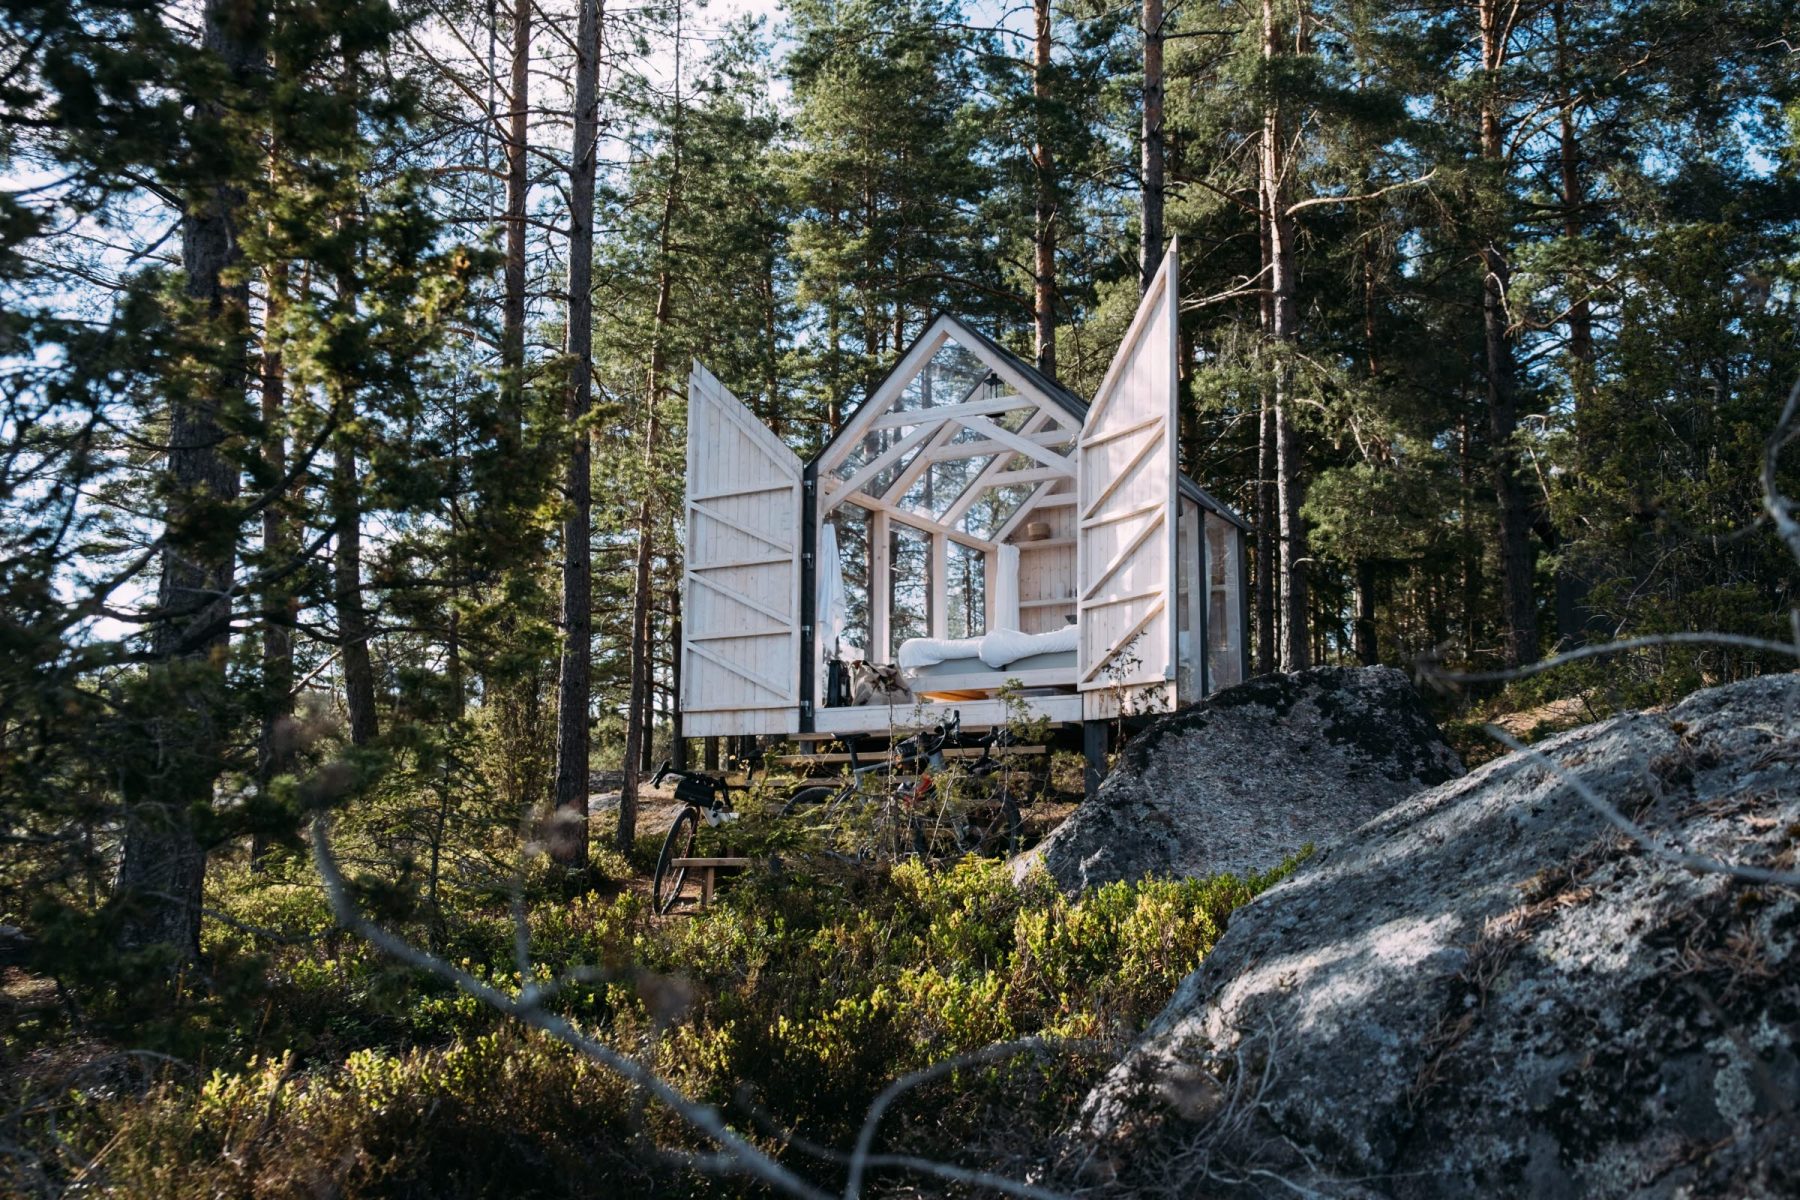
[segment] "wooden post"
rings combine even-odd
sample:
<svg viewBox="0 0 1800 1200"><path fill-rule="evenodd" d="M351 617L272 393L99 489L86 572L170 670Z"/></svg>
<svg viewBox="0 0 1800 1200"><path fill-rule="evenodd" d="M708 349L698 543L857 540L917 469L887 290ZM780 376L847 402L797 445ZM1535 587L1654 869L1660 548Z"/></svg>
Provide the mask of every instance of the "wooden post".
<svg viewBox="0 0 1800 1200"><path fill-rule="evenodd" d="M948 563L948 538L943 532L936 532L929 536L929 568L928 627L932 638L944 639L948 637L947 585Z"/></svg>
<svg viewBox="0 0 1800 1200"><path fill-rule="evenodd" d="M679 701L681 685L681 667L682 623L680 615L680 592L677 588L672 597L675 615L670 639L672 654L670 698L670 722L671 726L670 757L673 769L686 772L689 765L688 745L684 733L682 712Z"/></svg>
<svg viewBox="0 0 1800 1200"><path fill-rule="evenodd" d="M873 663L889 662L889 638L892 583L890 561L890 523L886 512L875 508L871 522L871 549L870 592L871 634L867 660Z"/></svg>
<svg viewBox="0 0 1800 1200"><path fill-rule="evenodd" d="M1109 739L1109 723L1102 720L1085 720L1083 724L1083 746L1086 763L1084 774L1084 794L1087 799L1093 799L1107 773L1107 755Z"/></svg>

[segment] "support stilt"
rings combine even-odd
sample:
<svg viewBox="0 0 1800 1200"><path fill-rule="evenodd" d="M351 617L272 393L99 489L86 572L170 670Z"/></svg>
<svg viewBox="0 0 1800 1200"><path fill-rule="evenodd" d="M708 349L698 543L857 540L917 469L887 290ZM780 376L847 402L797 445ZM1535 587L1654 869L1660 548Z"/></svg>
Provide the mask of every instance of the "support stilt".
<svg viewBox="0 0 1800 1200"><path fill-rule="evenodd" d="M1083 722L1083 746L1086 763L1084 774L1084 786L1085 796L1090 799L1095 796L1107 772L1107 753L1109 745L1109 725L1107 721L1089 720Z"/></svg>

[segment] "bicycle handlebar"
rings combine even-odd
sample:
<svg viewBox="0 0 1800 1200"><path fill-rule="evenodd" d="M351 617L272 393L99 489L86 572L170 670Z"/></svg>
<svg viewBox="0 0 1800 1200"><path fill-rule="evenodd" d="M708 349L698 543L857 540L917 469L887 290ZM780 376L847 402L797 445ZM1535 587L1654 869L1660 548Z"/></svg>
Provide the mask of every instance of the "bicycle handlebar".
<svg viewBox="0 0 1800 1200"><path fill-rule="evenodd" d="M672 768L672 760L664 759L650 781L651 788L660 787L663 781L670 776L707 784L726 792L733 791L747 792L751 790L755 774L760 763L760 758L750 761L746 773L746 783L735 785L723 776L711 776L691 771L677 771Z"/></svg>

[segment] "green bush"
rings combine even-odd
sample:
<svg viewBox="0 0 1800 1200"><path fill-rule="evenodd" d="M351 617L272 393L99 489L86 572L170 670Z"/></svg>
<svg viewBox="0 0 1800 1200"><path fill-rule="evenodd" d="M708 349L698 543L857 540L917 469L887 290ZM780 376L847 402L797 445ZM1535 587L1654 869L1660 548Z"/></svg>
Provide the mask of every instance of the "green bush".
<svg viewBox="0 0 1800 1200"><path fill-rule="evenodd" d="M705 915L658 920L637 891L554 900L538 893L529 909L533 979L562 982L551 1004L596 1036L647 1060L695 1098L722 1106L742 1128L785 1126L825 1144L848 1145L870 1099L898 1075L991 1043L1035 1035L1114 1045L1147 1022L1223 932L1231 911L1279 877L1114 883L1079 897L1064 897L1042 873L1015 887L1005 865L972 857L944 870L909 862L886 871L758 869L734 881ZM655 1186L675 1194L718 1194L718 1180L688 1176L653 1150L703 1149L671 1114L641 1106L619 1078L442 984L396 966L329 926L316 886L243 872L219 875L220 901L236 923L212 934L216 955L262 955L270 983L262 1001L221 1026L204 1079L168 1070L149 1091L31 1080L18 1086L57 1115L60 1141L41 1154L52 1178L72 1179L85 1155L112 1194L123 1196L312 1195L325 1186L341 1197L620 1194ZM1071 1111L1103 1060L1071 1051L965 1073L908 1097L885 1125L887 1144L935 1154L1033 1130L1044 1136ZM448 960L500 989L520 989L509 912L494 906L434 935Z"/></svg>

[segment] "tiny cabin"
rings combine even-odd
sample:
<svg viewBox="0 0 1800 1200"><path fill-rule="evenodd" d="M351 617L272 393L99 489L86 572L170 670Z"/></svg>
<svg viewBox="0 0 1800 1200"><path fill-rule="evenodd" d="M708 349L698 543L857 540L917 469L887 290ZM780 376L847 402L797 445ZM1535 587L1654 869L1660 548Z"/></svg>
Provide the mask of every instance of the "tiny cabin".
<svg viewBox="0 0 1800 1200"><path fill-rule="evenodd" d="M1177 451L1177 269L1172 245L1091 404L1083 401L955 316L936 317L815 459L804 463L698 362L690 376L680 705L687 736L880 734L961 713L965 729L1006 720L1001 688L1061 728L1085 725L1090 738L1115 716L1171 709L1241 680L1247 672L1244 520L1179 471ZM879 665L888 687L858 696L843 684L855 664Z"/></svg>

